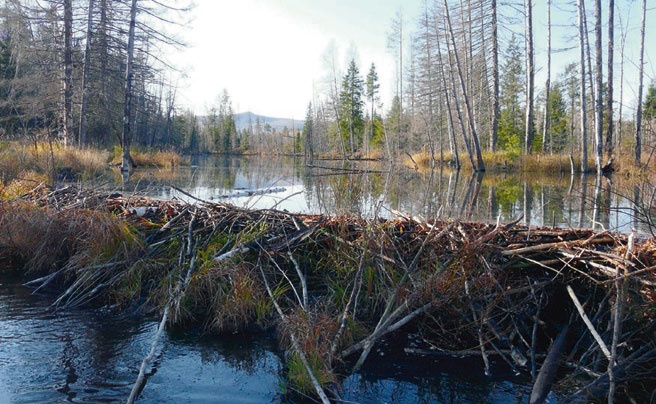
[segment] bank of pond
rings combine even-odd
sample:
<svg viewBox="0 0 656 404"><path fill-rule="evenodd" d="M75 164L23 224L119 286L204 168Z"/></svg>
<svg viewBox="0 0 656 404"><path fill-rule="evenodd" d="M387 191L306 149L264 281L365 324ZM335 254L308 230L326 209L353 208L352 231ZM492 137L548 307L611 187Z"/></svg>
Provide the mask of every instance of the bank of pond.
<svg viewBox="0 0 656 404"><path fill-rule="evenodd" d="M0 272L5 279L17 279L34 293L51 295L53 312L96 308L117 318L131 312L158 319L139 369L133 369L135 380L128 401L148 396L149 377L154 361L162 364L160 342L169 333L195 332L221 340L240 335L274 334L284 370L279 394L292 401L307 396L323 401L350 399L343 386L373 363L395 367L412 357L413 363L453 363L454 358L467 357L468 365L491 378L501 373L522 376L530 387L529 402L562 401L567 402L649 400L656 386L656 239L614 232L525 226L519 221L490 223L428 219L400 214L388 219L289 213L270 209L249 209L203 201L162 200L69 187L54 190L40 185L24 196L0 203Z"/></svg>

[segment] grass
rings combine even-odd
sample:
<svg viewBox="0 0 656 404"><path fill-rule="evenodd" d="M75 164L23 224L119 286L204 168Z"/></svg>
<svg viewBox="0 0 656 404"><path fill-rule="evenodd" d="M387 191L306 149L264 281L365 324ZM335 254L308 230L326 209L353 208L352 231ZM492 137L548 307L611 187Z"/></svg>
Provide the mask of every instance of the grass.
<svg viewBox="0 0 656 404"><path fill-rule="evenodd" d="M120 148L115 148L112 152L88 147L79 147L65 146L59 143L38 142L2 141L0 145L0 199L10 199L23 195L41 184L53 184L61 180L87 180L112 174L109 168L110 164L116 163L120 155ZM136 166L145 167L174 168L186 163L182 156L172 151L163 151L141 150L137 149L131 154Z"/></svg>
<svg viewBox="0 0 656 404"><path fill-rule="evenodd" d="M181 155L173 151L169 151L151 150L139 148L135 148L131 150L131 155L133 162L136 167L176 168L184 164L189 164L185 162ZM110 165L121 165L121 150L120 146L116 146L113 150L110 160Z"/></svg>
<svg viewBox="0 0 656 404"><path fill-rule="evenodd" d="M536 173L570 174L573 162L575 172L580 172L581 158L579 154L572 156L572 163L569 154L561 154L545 155L537 153L530 155L519 155L505 151L489 152L485 151L482 155L485 166L487 172L513 172ZM656 162L652 161L637 170L632 156L626 155L620 155L614 162L615 171L619 174L629 177L634 176L656 175ZM402 161L405 166L423 171L430 170L432 160L429 152L424 150L413 154ZM461 153L460 157L463 170L472 170L466 154ZM453 155L445 152L441 164L449 164L453 159ZM595 171L595 159L591 156L588 160L588 166L591 171ZM440 165L439 156L436 156L436 163ZM648 156L645 155L642 161L646 161ZM607 158L604 157L604 165Z"/></svg>
<svg viewBox="0 0 656 404"><path fill-rule="evenodd" d="M31 143L13 141L0 144L0 170L2 174L2 183L6 185L15 180L26 180L43 181L45 177L52 182L59 176L65 175L69 179L75 178L86 179L100 176L106 172L109 155L107 151L89 148L79 148L67 147L57 143L50 144L45 142Z"/></svg>

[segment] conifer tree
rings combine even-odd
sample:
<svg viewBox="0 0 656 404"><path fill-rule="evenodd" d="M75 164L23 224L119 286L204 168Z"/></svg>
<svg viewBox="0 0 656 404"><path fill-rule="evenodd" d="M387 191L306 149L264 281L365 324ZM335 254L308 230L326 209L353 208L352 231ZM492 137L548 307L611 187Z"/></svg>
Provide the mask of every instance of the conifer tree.
<svg viewBox="0 0 656 404"><path fill-rule="evenodd" d="M353 58L349 64L347 72L342 81L342 89L340 95L341 118L340 133L345 141L347 137L351 155L356 149L356 144L360 144L364 130L364 115L363 110L364 104L363 100L364 90L364 83L354 59Z"/></svg>

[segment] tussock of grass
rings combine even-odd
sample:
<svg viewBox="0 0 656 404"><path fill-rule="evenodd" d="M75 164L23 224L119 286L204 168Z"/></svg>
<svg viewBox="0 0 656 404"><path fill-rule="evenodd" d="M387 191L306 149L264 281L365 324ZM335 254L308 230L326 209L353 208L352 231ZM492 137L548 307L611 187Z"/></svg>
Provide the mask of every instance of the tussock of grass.
<svg viewBox="0 0 656 404"><path fill-rule="evenodd" d="M109 214L95 211L81 210L47 211L26 203L0 204L0 250L18 264L16 267L36 275L47 275L65 267L74 270L103 263L125 261L140 251L141 245L138 238L126 223Z"/></svg>

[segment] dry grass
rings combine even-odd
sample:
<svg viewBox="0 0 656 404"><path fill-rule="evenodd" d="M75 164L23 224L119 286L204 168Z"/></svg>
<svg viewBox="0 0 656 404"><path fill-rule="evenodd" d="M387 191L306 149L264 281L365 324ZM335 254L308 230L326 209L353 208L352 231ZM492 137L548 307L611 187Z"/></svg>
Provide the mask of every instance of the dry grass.
<svg viewBox="0 0 656 404"><path fill-rule="evenodd" d="M64 176L68 179L85 179L97 177L107 172L107 163L110 154L106 151L88 148L67 147L57 143L40 142L36 143L16 142L11 141L0 144L0 164L1 180L5 187L14 181L54 182L58 176Z"/></svg>
<svg viewBox="0 0 656 404"><path fill-rule="evenodd" d="M30 273L41 275L48 274L65 267L75 269L102 263L123 261L133 256L141 247L139 240L127 224L114 216L103 212L84 210L73 210L55 211L45 210L26 203L0 204L0 251L21 264L16 267Z"/></svg>
<svg viewBox="0 0 656 404"><path fill-rule="evenodd" d="M138 167L174 168L184 164L188 164L181 155L173 151L145 150L137 148L130 151L133 163ZM121 151L120 147L115 147L110 160L110 165L121 165Z"/></svg>

